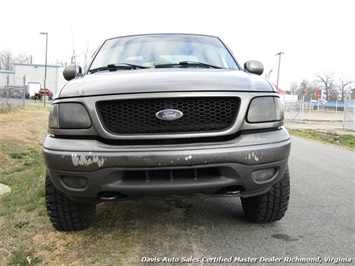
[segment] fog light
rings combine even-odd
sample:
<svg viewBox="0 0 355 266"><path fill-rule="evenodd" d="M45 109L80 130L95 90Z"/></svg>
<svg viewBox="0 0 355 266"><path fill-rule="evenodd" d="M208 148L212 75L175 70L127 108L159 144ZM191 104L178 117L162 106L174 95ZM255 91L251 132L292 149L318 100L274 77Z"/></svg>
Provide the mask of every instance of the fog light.
<svg viewBox="0 0 355 266"><path fill-rule="evenodd" d="M276 168L269 168L267 169L257 170L252 173L252 179L257 183L262 183L270 181L274 176L276 172Z"/></svg>
<svg viewBox="0 0 355 266"><path fill-rule="evenodd" d="M69 176L63 176L62 179L63 183L67 186L73 188L81 189L86 187L88 184L88 182L86 178L85 177Z"/></svg>

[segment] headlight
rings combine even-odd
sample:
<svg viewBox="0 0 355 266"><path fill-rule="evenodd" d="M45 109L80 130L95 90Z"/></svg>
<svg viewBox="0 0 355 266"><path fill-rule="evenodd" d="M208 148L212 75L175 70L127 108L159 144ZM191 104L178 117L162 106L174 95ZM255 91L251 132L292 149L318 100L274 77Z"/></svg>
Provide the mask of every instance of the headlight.
<svg viewBox="0 0 355 266"><path fill-rule="evenodd" d="M57 128L59 127L58 114L58 106L60 105L56 104L52 104L50 109L49 122L49 128Z"/></svg>
<svg viewBox="0 0 355 266"><path fill-rule="evenodd" d="M282 121L284 117L283 112L282 105L280 99L277 97L257 97L252 100L248 110L247 121L250 123L271 122L278 121Z"/></svg>
<svg viewBox="0 0 355 266"><path fill-rule="evenodd" d="M51 107L49 119L49 127L55 129L53 128L68 129L85 129L91 127L91 121L87 112L85 108L82 104L74 103L62 103L60 104L53 104Z"/></svg>

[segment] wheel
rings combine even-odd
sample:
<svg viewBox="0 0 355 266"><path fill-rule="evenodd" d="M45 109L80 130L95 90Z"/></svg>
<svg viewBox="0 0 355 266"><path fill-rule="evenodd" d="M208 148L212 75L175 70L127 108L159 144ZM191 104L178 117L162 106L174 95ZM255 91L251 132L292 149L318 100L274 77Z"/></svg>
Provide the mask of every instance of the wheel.
<svg viewBox="0 0 355 266"><path fill-rule="evenodd" d="M46 176L45 188L46 196L46 202L47 210L50 220L55 228L60 231L78 231L87 229L90 225L94 217L96 208L96 204L91 204L76 202L70 199L63 193L55 188L48 174Z"/></svg>
<svg viewBox="0 0 355 266"><path fill-rule="evenodd" d="M290 191L290 177L288 169L286 169L285 173L278 183L274 184L268 192L258 196L247 198L241 198L242 206L247 219L253 222L262 223L277 221L283 218L287 210L289 201Z"/></svg>

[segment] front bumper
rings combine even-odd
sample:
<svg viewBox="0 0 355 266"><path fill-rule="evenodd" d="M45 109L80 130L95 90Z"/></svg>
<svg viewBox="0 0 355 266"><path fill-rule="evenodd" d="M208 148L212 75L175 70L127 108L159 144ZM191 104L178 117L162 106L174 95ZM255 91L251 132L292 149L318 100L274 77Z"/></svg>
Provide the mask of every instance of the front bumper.
<svg viewBox="0 0 355 266"><path fill-rule="evenodd" d="M286 168L291 146L290 135L282 128L276 131L250 134L244 134L232 141L220 143L193 144L179 145L119 146L104 144L96 140L61 139L48 136L44 142L43 151L49 175L55 186L74 200L97 202L105 200L121 199L148 196L160 196L175 195L184 196L198 194L203 194L207 195L225 192L227 194L238 195L243 197L252 196L264 193L269 190L272 185L280 180ZM271 168L275 169L275 174L265 182L255 182L251 177L254 171ZM85 187L78 188L70 187L63 182L63 178L80 178L86 181Z"/></svg>

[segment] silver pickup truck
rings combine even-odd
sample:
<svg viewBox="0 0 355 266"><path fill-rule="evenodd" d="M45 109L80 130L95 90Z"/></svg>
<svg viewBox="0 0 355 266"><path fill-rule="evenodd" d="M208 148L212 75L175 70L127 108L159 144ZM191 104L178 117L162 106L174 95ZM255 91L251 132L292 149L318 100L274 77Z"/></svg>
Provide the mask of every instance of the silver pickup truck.
<svg viewBox="0 0 355 266"><path fill-rule="evenodd" d="M89 227L94 217L96 204L106 201L148 198L204 196L240 196L246 218L253 222L271 222L281 219L287 210L290 191L288 165L291 143L289 134L283 126L284 120L282 105L276 89L260 76L264 67L259 61L248 61L241 68L228 47L218 37L192 34L147 34L107 39L97 50L85 71L72 64L64 69L63 76L69 81L54 97L50 111L48 135L44 141L43 152L47 168L46 183L46 199L48 214L53 225L57 230L66 231L84 230Z"/></svg>

